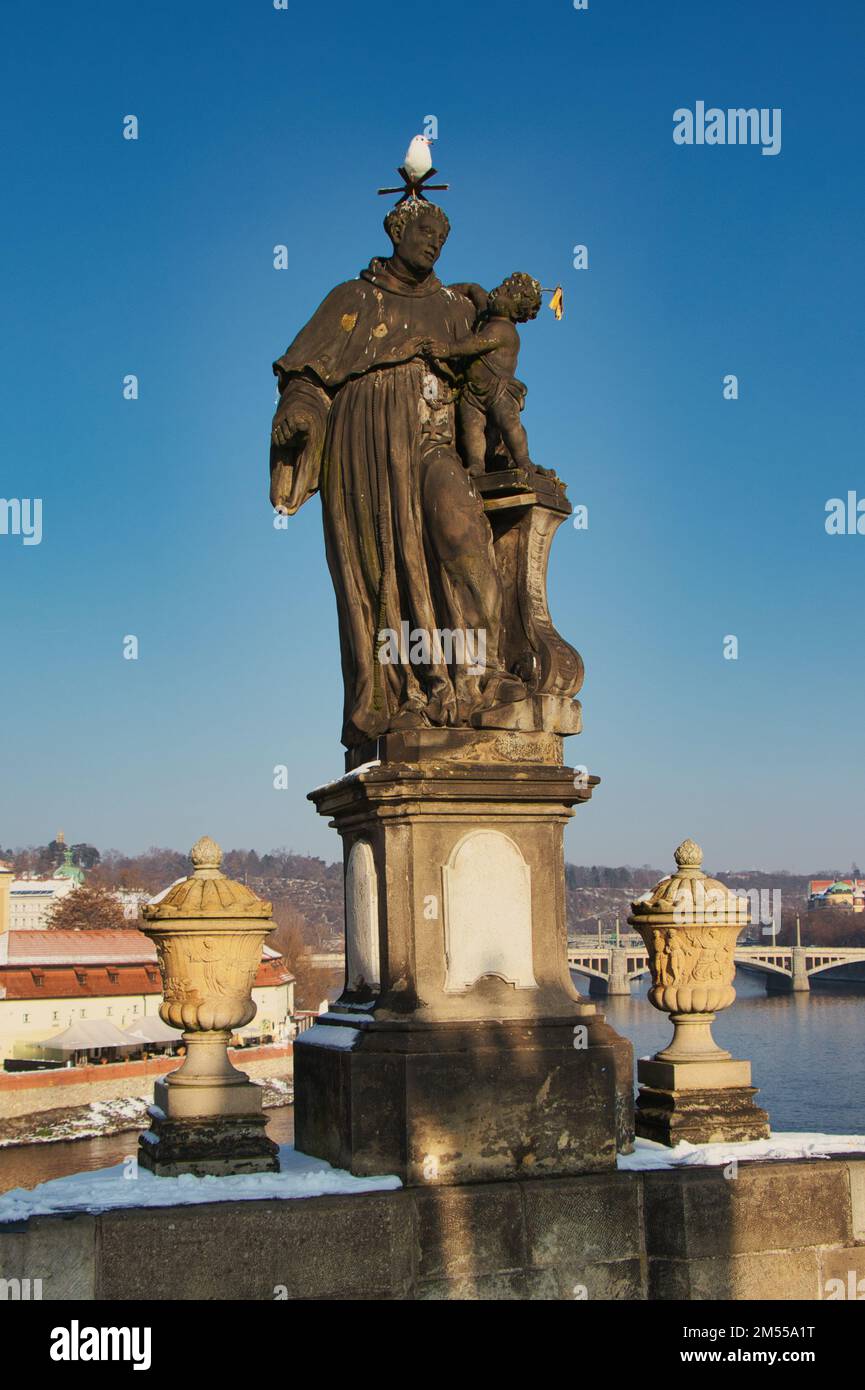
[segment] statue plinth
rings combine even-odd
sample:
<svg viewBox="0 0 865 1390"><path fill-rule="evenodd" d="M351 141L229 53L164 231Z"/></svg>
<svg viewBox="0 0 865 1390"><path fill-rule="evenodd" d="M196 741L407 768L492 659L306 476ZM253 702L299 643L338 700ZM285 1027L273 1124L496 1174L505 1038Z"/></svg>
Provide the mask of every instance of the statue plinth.
<svg viewBox="0 0 865 1390"><path fill-rule="evenodd" d="M596 777L577 787L572 769L563 766L561 736L483 731L416 730L380 740L387 758L310 794L343 838L346 868L347 985L341 999L295 1043L296 1145L356 1174L395 1172L408 1184L449 1183L600 1171L614 1166L617 1147L630 1147L633 1121L632 1049L574 989L568 969L562 831L575 805L589 798Z"/></svg>

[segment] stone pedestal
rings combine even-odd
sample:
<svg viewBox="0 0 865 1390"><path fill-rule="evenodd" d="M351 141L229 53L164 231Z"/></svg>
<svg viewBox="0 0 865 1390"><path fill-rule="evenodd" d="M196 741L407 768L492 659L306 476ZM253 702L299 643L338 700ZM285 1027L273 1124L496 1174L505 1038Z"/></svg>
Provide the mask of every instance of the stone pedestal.
<svg viewBox="0 0 865 1390"><path fill-rule="evenodd" d="M175 1176L182 1173L207 1174L233 1174L278 1170L278 1147L266 1137L261 1089L231 1063L226 1054L231 1032L224 1030L207 1033L184 1033L187 1055L182 1066L154 1084L154 1106L150 1108L151 1128L140 1138L139 1161L142 1166L160 1175Z"/></svg>
<svg viewBox="0 0 865 1390"><path fill-rule="evenodd" d="M221 1176L279 1171L278 1147L265 1136L266 1116L260 1112L234 1116L214 1115L197 1119L171 1120L158 1104L149 1109L151 1127L140 1137L138 1156L140 1165L159 1176L179 1176L184 1174Z"/></svg>
<svg viewBox="0 0 865 1390"><path fill-rule="evenodd" d="M769 1137L768 1115L753 1103L758 1088L751 1086L751 1063L721 1054L717 1059L679 1063L662 1061L657 1058L640 1060L637 1066L639 1089L636 1113L636 1132L641 1136L672 1147L683 1140L695 1144L743 1141Z"/></svg>
<svg viewBox="0 0 865 1390"><path fill-rule="evenodd" d="M562 766L562 737L545 732L421 730L385 736L374 750L379 760L310 795L343 837L346 867L347 980L343 996L295 1045L296 1147L358 1174L396 1173L408 1184L450 1183L596 1171L614 1166L617 1147L630 1148L633 1130L632 1049L573 988L567 962L562 835L574 805L590 796L595 777L576 787L572 770Z"/></svg>

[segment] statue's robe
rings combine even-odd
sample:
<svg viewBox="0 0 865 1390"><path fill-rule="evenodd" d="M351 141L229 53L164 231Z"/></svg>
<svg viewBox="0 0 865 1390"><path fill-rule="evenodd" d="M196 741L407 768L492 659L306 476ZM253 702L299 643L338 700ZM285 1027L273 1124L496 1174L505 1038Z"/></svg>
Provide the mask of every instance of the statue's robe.
<svg viewBox="0 0 865 1390"><path fill-rule="evenodd" d="M464 630L464 616L431 545L425 513L424 470L431 451L449 451L452 458L450 500L485 528L481 501L467 480L455 450L453 392L417 353L419 338L456 342L471 330L475 312L469 300L447 288L432 274L419 286L398 280L384 262L375 259L358 279L336 286L274 367L280 390L278 417L290 405L302 405L311 425L305 447L296 456L288 450L291 482L285 505L292 514L318 489L322 496L327 557L337 596L345 694L343 742L350 747L399 725L399 719L443 724L453 719L454 673L441 660L422 667L404 659L382 663L378 658L383 630L401 631L402 622L431 634L437 629ZM272 466L284 466L286 451L275 450Z"/></svg>

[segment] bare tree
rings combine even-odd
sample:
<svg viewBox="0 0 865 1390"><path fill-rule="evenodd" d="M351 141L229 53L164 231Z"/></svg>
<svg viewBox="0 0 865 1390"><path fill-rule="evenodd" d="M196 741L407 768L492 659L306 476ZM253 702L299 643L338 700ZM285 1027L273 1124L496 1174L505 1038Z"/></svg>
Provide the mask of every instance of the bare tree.
<svg viewBox="0 0 865 1390"><path fill-rule="evenodd" d="M101 886L88 883L80 886L54 903L49 912L46 925L52 930L110 929L128 929L132 924L126 918L121 904L109 890Z"/></svg>

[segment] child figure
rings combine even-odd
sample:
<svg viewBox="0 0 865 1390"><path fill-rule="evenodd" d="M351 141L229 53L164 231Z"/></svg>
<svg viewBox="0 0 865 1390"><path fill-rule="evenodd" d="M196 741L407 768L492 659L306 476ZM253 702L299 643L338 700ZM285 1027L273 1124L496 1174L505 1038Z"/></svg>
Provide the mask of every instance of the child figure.
<svg viewBox="0 0 865 1390"><path fill-rule="evenodd" d="M517 272L508 277L482 301L483 292L476 286L453 286L472 298L479 313L473 334L450 347L447 356L470 358L458 407L464 456L469 473L475 477L484 474L488 449L488 423L500 436L514 465L541 473L530 460L526 432L519 419L528 388L514 376L521 341L515 325L536 318L542 303L540 283L528 274Z"/></svg>

